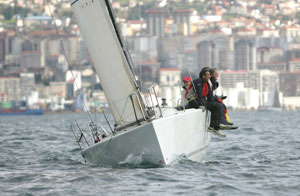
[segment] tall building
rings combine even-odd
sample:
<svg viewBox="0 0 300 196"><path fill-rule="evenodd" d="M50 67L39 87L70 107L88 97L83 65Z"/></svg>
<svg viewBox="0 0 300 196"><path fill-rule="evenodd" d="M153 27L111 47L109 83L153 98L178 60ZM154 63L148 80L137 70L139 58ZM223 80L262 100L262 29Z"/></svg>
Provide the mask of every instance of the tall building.
<svg viewBox="0 0 300 196"><path fill-rule="evenodd" d="M42 58L41 53L40 40L36 39L26 39L22 44L22 49L20 62L20 66L23 68L38 68L42 67Z"/></svg>
<svg viewBox="0 0 300 196"><path fill-rule="evenodd" d="M300 96L300 72L298 71L294 71L296 72L292 72L280 73L279 78L279 84L280 82L279 90L283 92L283 96L291 97L294 96Z"/></svg>
<svg viewBox="0 0 300 196"><path fill-rule="evenodd" d="M21 92L21 96L26 98L27 97L31 94L32 91L35 91L35 82L34 73L21 73L20 76L20 82Z"/></svg>
<svg viewBox="0 0 300 196"><path fill-rule="evenodd" d="M41 55L40 51L23 51L21 55L21 57L20 64L21 68L40 68L41 66Z"/></svg>
<svg viewBox="0 0 300 196"><path fill-rule="evenodd" d="M284 53L283 49L275 47L261 47L257 49L257 63L261 63L278 62L283 62L285 60L284 57Z"/></svg>
<svg viewBox="0 0 300 196"><path fill-rule="evenodd" d="M193 13L194 10L192 9L176 9L178 10L174 10L173 15L174 24L181 25L183 26L181 26L183 29L181 31L183 35L190 35L191 33L191 17ZM178 31L179 26L177 26L177 32L180 32Z"/></svg>
<svg viewBox="0 0 300 196"><path fill-rule="evenodd" d="M231 71L234 67L234 44L233 37L223 36L219 36L213 39L216 46L217 52L216 51L217 59L217 68L221 70L227 70L231 69Z"/></svg>
<svg viewBox="0 0 300 196"><path fill-rule="evenodd" d="M181 73L180 69L174 68L161 68L160 71L160 77L161 97L165 99L166 99L167 104L170 106L174 106L176 105L178 100L180 100L181 95L180 92L180 81L181 81L180 77L180 73Z"/></svg>
<svg viewBox="0 0 300 196"><path fill-rule="evenodd" d="M4 33L0 33L0 64L3 63L4 63L5 59L6 52L5 49L5 44L6 34Z"/></svg>
<svg viewBox="0 0 300 196"><path fill-rule="evenodd" d="M61 48L61 44L59 40L57 39L48 39L47 42L47 46L46 44L47 48L46 50L47 55L45 56L57 55L62 54Z"/></svg>
<svg viewBox="0 0 300 196"><path fill-rule="evenodd" d="M197 59L197 63L199 70L203 68L204 67L216 67L216 55L215 44L211 41L202 41L197 44L197 55L196 53Z"/></svg>
<svg viewBox="0 0 300 196"><path fill-rule="evenodd" d="M21 95L20 82L20 78L16 77L0 77L0 101L17 101L21 100Z"/></svg>
<svg viewBox="0 0 300 196"><path fill-rule="evenodd" d="M196 52L198 51L194 50L185 50L184 53L184 62L185 64L182 68L181 66L182 71L188 70L193 71L199 72L199 69L197 69L197 57Z"/></svg>
<svg viewBox="0 0 300 196"><path fill-rule="evenodd" d="M153 36L162 37L164 36L165 18L165 11L161 9L151 9L153 10L149 10L145 13L147 13L147 31L148 35Z"/></svg>
<svg viewBox="0 0 300 196"><path fill-rule="evenodd" d="M22 48L22 44L24 40L19 36L11 36L13 37L8 37L5 44L6 44L5 64L10 65L20 65L21 56Z"/></svg>
<svg viewBox="0 0 300 196"><path fill-rule="evenodd" d="M287 109L291 109L295 110L296 109L300 109L300 72L298 71L293 71L295 72L290 72L280 73L279 76L279 89L283 94L283 107Z"/></svg>
<svg viewBox="0 0 300 196"><path fill-rule="evenodd" d="M175 68L181 67L177 64L177 60L176 60L179 52L178 47L178 42L172 37L165 37L157 39L157 61L161 63L161 67L177 67ZM179 41L179 45L181 42L182 41ZM180 37L179 40L181 40Z"/></svg>
<svg viewBox="0 0 300 196"><path fill-rule="evenodd" d="M36 39L28 39L24 41L23 40L22 47L22 51L39 51L40 49L40 40Z"/></svg>
<svg viewBox="0 0 300 196"><path fill-rule="evenodd" d="M22 43L24 42L24 38L17 36L16 36L12 38L11 49L11 54L14 55L20 55L22 51Z"/></svg>
<svg viewBox="0 0 300 196"><path fill-rule="evenodd" d="M241 40L236 41L234 45L234 56L235 62L234 60L235 66L235 70L256 70L256 49L255 45L252 41L248 40L241 39Z"/></svg>
<svg viewBox="0 0 300 196"><path fill-rule="evenodd" d="M79 64L80 54L80 39L79 37L71 36L73 37L69 37L67 40L66 54L68 58L70 64L73 65Z"/></svg>
<svg viewBox="0 0 300 196"><path fill-rule="evenodd" d="M286 71L286 61L283 49L275 47L261 47L257 49L257 69L260 70L264 70L264 69L276 71Z"/></svg>
<svg viewBox="0 0 300 196"><path fill-rule="evenodd" d="M197 56L198 58L198 62L203 64L208 64L208 66L214 67L220 70L226 70L233 69L233 52L234 54L233 45L233 38L231 37L226 36L222 35L213 35L208 38L211 41L204 41L199 43L198 46L198 52Z"/></svg>
<svg viewBox="0 0 300 196"><path fill-rule="evenodd" d="M80 63L84 63L88 62L90 58L89 57L89 53L86 45L83 39L81 38L80 37L80 42L79 53Z"/></svg>

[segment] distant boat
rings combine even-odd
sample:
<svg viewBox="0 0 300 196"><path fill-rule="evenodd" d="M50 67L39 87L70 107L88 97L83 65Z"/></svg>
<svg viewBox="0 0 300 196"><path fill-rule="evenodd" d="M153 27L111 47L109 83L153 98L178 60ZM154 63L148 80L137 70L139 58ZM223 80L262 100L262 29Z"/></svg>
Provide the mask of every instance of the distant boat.
<svg viewBox="0 0 300 196"><path fill-rule="evenodd" d="M33 109L27 108L25 103L24 101L20 101L12 102L14 101L11 101L7 102L1 102L0 107L0 116L7 116L24 115L42 115L44 112L44 110L39 108L40 109Z"/></svg>
<svg viewBox="0 0 300 196"><path fill-rule="evenodd" d="M0 110L0 116L7 116L24 115L41 115L45 112L44 111L43 109L32 109L18 110L10 109L6 109L4 110Z"/></svg>
<svg viewBox="0 0 300 196"><path fill-rule="evenodd" d="M73 8L90 55L97 74L98 75L116 125L112 128L110 133L106 132L104 137L97 134L97 127L91 126L90 130L96 142L90 143L85 139L87 146L82 148L82 154L85 159L92 163L110 165L120 164L134 156L144 155L149 158L148 161L154 164L168 165L178 159L178 157L185 157L194 161L201 161L205 154L210 140L210 135L207 130L210 122L210 111L199 109L190 109L183 111L178 111L174 108L161 107L158 103L158 100L154 88L149 88L151 100L147 102L146 96L141 92L132 61L116 23L109 0L73 0L71 4ZM85 137L80 127L78 126L81 136L77 138L74 129L73 130L77 141L81 141Z"/></svg>
<svg viewBox="0 0 300 196"><path fill-rule="evenodd" d="M259 107L259 109L257 110L262 111L267 111L274 112L278 112L282 111L282 108L268 106L266 107Z"/></svg>
<svg viewBox="0 0 300 196"><path fill-rule="evenodd" d="M265 105L258 108L259 111L272 111L270 112L282 111L281 105L280 102L280 96L278 88L276 84L274 84L272 89L268 96L268 100L266 104Z"/></svg>

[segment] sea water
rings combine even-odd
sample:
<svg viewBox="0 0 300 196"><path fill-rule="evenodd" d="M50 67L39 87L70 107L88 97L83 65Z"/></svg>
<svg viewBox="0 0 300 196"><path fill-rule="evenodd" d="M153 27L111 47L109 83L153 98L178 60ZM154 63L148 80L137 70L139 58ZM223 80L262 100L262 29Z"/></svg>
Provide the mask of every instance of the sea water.
<svg viewBox="0 0 300 196"><path fill-rule="evenodd" d="M39 116L28 116L0 117L0 195L73 195L202 195L300 195L300 112L282 111L284 112L230 112L231 120L241 128L237 130L225 131L227 138L223 139L213 136L207 154L202 162L198 163L183 159L170 166L160 167L148 165L144 166L139 163L111 167L94 165L85 163L69 126L76 121L81 125L86 127L89 121L87 113L77 114L51 114ZM90 116L99 123L104 121L104 117L100 114Z"/></svg>

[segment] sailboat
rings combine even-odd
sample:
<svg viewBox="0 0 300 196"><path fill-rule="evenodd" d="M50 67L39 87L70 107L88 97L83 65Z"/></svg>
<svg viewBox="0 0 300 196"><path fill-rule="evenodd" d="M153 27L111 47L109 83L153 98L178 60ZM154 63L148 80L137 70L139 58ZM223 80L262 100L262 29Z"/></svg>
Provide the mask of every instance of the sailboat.
<svg viewBox="0 0 300 196"><path fill-rule="evenodd" d="M110 2L109 0L72 0L71 5L75 14L93 64L100 80L112 114L115 124L113 130L95 143L86 147L82 151L83 157L89 162L98 164L111 165L119 164L125 161L132 156L146 155L151 163L165 165L169 165L178 159L178 157L183 157L195 161L201 161L206 153L208 145L210 142L210 136L207 130L210 122L210 112L204 109L190 109L178 111L174 108L164 108L159 105L154 88L150 88L151 93L150 102L146 99L139 86L131 58L126 47L122 36L117 26Z"/></svg>
<svg viewBox="0 0 300 196"><path fill-rule="evenodd" d="M279 111L277 112L282 111L280 100L280 94L277 86L276 83L274 83L270 92L268 93L267 98L268 98L266 104L264 106L260 107L259 106L259 111L270 111L274 112Z"/></svg>

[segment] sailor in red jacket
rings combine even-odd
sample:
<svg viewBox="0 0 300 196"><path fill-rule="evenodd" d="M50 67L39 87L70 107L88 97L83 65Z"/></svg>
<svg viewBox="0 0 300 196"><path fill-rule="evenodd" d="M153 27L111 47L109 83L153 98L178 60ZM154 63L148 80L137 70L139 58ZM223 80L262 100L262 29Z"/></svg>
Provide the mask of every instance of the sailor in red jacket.
<svg viewBox="0 0 300 196"><path fill-rule="evenodd" d="M215 132L219 135L225 136L219 131L220 127L220 112L221 108L219 103L213 101L213 98L212 91L210 90L208 82L211 76L210 75L209 68L205 68L203 69L202 69L199 75L199 78L193 81L193 83L195 86L197 98L198 105L201 106L201 105L206 107L211 113L211 121L209 130Z"/></svg>
<svg viewBox="0 0 300 196"><path fill-rule="evenodd" d="M183 82L184 84L183 88L184 90L183 95L185 102L185 107L186 109L191 108L198 108L198 105L196 101L196 97L195 90L194 90L191 77L187 76L183 78Z"/></svg>

